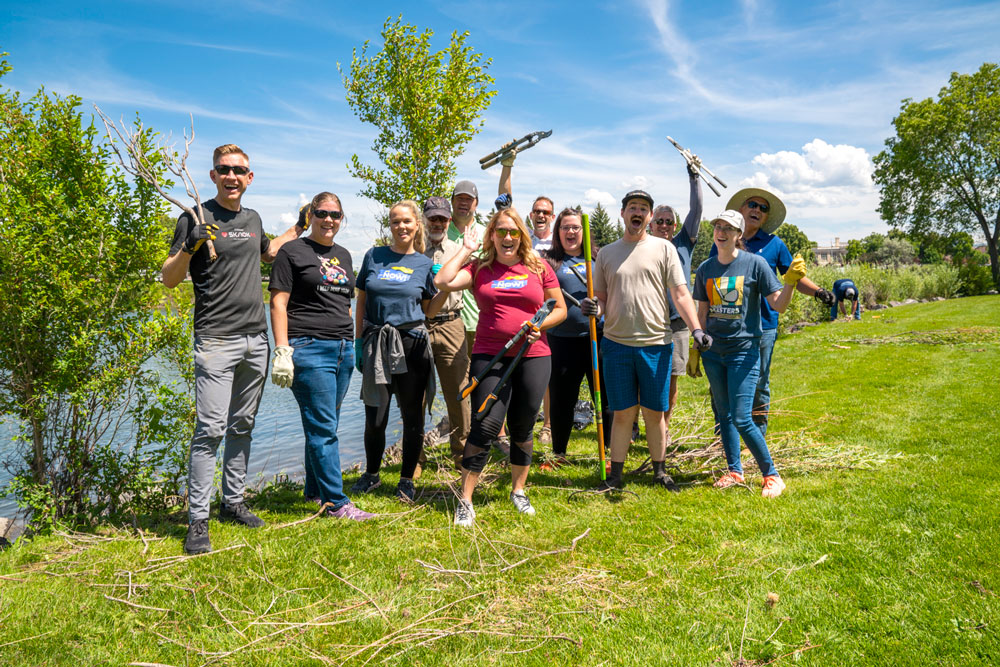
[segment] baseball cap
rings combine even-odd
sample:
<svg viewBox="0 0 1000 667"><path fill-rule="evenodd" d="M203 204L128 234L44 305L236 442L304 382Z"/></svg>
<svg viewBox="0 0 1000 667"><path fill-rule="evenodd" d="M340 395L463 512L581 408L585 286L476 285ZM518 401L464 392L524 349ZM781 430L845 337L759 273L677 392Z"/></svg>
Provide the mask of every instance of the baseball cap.
<svg viewBox="0 0 1000 667"><path fill-rule="evenodd" d="M452 214L451 206L449 201L443 197L435 196L427 199L423 206L423 215L428 218L436 216L441 216L451 218Z"/></svg>
<svg viewBox="0 0 1000 667"><path fill-rule="evenodd" d="M742 233L745 229L745 220L743 215L739 211L727 209L714 218L711 222L714 226L715 221L721 221L737 229Z"/></svg>
<svg viewBox="0 0 1000 667"><path fill-rule="evenodd" d="M457 194L464 194L472 196L478 200L478 191L476 185L471 181L467 180L463 180L456 183L452 196L452 200Z"/></svg>
<svg viewBox="0 0 1000 667"><path fill-rule="evenodd" d="M637 189L629 192L622 198L622 207L627 206L628 201L632 199L641 199L647 202L652 210L654 204L653 199L648 193L643 190Z"/></svg>

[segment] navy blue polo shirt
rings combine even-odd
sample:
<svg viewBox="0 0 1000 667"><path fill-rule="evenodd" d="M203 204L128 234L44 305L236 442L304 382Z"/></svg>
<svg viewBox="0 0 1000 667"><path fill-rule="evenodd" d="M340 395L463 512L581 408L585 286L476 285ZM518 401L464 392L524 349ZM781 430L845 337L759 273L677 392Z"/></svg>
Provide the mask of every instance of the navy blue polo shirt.
<svg viewBox="0 0 1000 667"><path fill-rule="evenodd" d="M759 229L757 233L749 239L744 239L748 251L762 257L773 271L779 271L782 275L788 270L793 259L791 254L785 243L777 235L768 234ZM772 308L761 294L761 326L763 330L770 330L777 329L779 313ZM713 242L708 256L713 257L719 253Z"/></svg>

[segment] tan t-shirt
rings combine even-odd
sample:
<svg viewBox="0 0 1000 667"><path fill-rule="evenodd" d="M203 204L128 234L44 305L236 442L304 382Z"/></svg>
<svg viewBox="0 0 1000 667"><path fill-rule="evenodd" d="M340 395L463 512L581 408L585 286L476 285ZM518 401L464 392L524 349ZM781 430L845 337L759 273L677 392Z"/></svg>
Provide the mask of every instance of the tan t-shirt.
<svg viewBox="0 0 1000 667"><path fill-rule="evenodd" d="M642 241L632 242L621 239L601 249L596 258L594 275L595 291L605 292L607 297L605 319L604 336L618 343L634 347L669 344L672 338L667 293L669 288L687 284L676 248L672 243L647 234Z"/></svg>

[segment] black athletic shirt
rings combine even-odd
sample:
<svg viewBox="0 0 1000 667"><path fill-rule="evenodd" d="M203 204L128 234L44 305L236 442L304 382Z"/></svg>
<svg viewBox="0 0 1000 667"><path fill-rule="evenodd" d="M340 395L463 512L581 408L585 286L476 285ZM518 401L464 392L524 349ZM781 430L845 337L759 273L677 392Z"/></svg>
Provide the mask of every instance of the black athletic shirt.
<svg viewBox="0 0 1000 667"><path fill-rule="evenodd" d="M350 253L340 245L326 246L304 236L281 246L272 266L269 289L290 293L287 309L288 337L307 336L330 340L354 339L354 325L350 314L351 300L354 292L355 280Z"/></svg>
<svg viewBox="0 0 1000 667"><path fill-rule="evenodd" d="M202 204L205 221L219 226L214 243L218 259L211 263L207 244L203 244L191 259L190 270L195 297L194 328L197 336L245 335L256 334L266 330L266 323L260 275L260 258L268 248L269 240L263 232L261 219L255 211L244 207L238 212L229 211L213 199ZM170 252L171 257L180 252L189 230L196 223L189 214L183 213L178 219Z"/></svg>

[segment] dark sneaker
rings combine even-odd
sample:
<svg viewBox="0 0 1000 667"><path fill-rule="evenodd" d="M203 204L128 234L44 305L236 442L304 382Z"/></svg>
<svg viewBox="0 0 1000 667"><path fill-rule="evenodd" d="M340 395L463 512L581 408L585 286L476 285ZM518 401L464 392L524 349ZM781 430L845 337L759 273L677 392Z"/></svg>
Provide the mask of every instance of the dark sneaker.
<svg viewBox="0 0 1000 667"><path fill-rule="evenodd" d="M654 485L660 487L672 492L680 492L680 489L670 475L663 473L665 474L653 476L653 481Z"/></svg>
<svg viewBox="0 0 1000 667"><path fill-rule="evenodd" d="M241 502L231 506L224 504L221 506L219 517L221 521L240 524L250 528L260 528L264 526L265 522L250 511L245 503Z"/></svg>
<svg viewBox="0 0 1000 667"><path fill-rule="evenodd" d="M369 473L365 472L361 476L351 487L351 492L356 493L368 493L381 485L380 477L378 473Z"/></svg>
<svg viewBox="0 0 1000 667"><path fill-rule="evenodd" d="M208 529L208 519L201 519L190 522L184 545L184 549L187 554L199 554L212 551Z"/></svg>
<svg viewBox="0 0 1000 667"><path fill-rule="evenodd" d="M406 503L411 503L414 501L416 493L413 481L408 479L400 479L396 488L396 497L400 500Z"/></svg>
<svg viewBox="0 0 1000 667"><path fill-rule="evenodd" d="M492 442L504 455L505 457L509 458L510 454L511 443L509 436L501 436Z"/></svg>
<svg viewBox="0 0 1000 667"><path fill-rule="evenodd" d="M471 503L463 500L459 499L455 512L454 523L457 526L468 528L472 527L474 523L476 514Z"/></svg>
<svg viewBox="0 0 1000 667"><path fill-rule="evenodd" d="M511 500L520 513L529 516L534 516L536 512L524 491L523 490L519 492L513 492L509 495Z"/></svg>
<svg viewBox="0 0 1000 667"><path fill-rule="evenodd" d="M348 502L336 510L328 508L326 512L327 516L332 518L345 519L357 521L363 521L376 518L376 514L371 513L361 510L355 506L352 502Z"/></svg>

